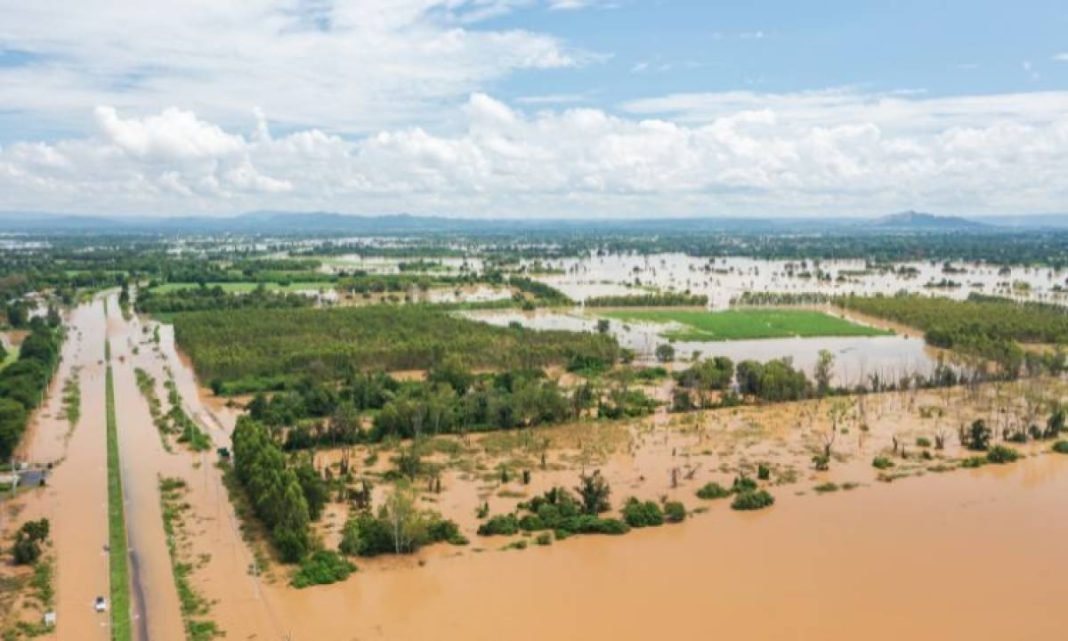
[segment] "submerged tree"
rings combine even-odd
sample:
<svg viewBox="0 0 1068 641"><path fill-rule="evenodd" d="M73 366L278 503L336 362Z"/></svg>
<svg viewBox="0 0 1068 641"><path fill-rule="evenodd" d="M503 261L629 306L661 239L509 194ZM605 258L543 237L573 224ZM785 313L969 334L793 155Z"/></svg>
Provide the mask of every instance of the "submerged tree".
<svg viewBox="0 0 1068 641"><path fill-rule="evenodd" d="M581 500L584 512L592 515L610 510L609 496L611 491L608 483L597 469L590 475L580 474L580 485L575 488Z"/></svg>

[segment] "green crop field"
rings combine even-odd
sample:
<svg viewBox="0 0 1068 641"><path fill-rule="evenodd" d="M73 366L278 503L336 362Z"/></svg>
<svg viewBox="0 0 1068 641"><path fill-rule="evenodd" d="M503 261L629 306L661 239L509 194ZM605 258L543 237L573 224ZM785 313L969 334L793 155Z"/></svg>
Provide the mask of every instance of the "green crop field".
<svg viewBox="0 0 1068 641"><path fill-rule="evenodd" d="M283 285L276 283L262 283L267 290L281 292L293 292L307 290L318 290L323 289L328 290L333 288L333 282L294 282ZM261 283L253 282L212 282L207 284L208 287L220 287L225 291L231 293L248 293L257 288ZM151 289L156 293L167 293L179 290L198 287L199 283L187 282L174 282L161 284Z"/></svg>
<svg viewBox="0 0 1068 641"><path fill-rule="evenodd" d="M717 341L772 338L803 337L876 336L891 333L875 328L861 325L817 311L790 309L739 309L717 312L671 309L651 310L618 310L601 312L599 315L627 322L658 323L676 323L684 327L663 332L666 338L685 341Z"/></svg>

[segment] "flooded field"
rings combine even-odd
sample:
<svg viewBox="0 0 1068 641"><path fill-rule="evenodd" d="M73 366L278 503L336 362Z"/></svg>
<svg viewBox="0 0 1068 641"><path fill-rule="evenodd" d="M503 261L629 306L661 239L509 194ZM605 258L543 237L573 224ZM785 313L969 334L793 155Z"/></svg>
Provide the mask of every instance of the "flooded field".
<svg viewBox="0 0 1068 641"><path fill-rule="evenodd" d="M1000 384L738 408L610 422L583 422L548 428L430 439L424 456L442 468L442 492L421 491L422 503L458 523L471 544L461 547L438 544L406 558L355 559L361 570L344 583L298 590L288 586L288 568L271 561L261 538L246 536L216 464L215 447L226 447L240 408L209 395L175 346L171 326L122 315L99 300L73 310L63 360L44 410L38 413L20 455L30 462L59 462L46 489L19 497L21 514L51 517L55 528L57 639L108 638L107 617L91 611L91 600L107 590L103 378L105 337L111 344L132 565L133 615L139 639L184 639L185 618L174 583L174 562L190 564L189 584L209 607L199 616L233 639L497 639L641 639L666 634L771 639L889 639L918 634L923 638L1050 639L1062 599L1054 584L1068 568L1062 541L1068 533L1068 513L1061 500L1068 488L1068 457L1049 453L1046 442L1020 446L1026 458L1012 465L962 469L956 427L981 417L998 426L1027 414L1022 399L1038 395L1048 404L1068 397L1063 382ZM681 500L690 514L684 523L631 532L623 537L581 536L520 551L503 549L517 537L479 537L476 509L485 502L494 515L554 486L574 487L581 472L595 469L611 483L614 508L628 498ZM913 335L675 344L679 353L726 354L736 359L792 356L803 368L817 349L833 349L841 379L879 370L929 366L935 356ZM139 368L152 376L165 413L169 408L166 381L172 381L183 409L209 437L213 448L197 453L159 433L134 374ZM738 472L754 474L758 464L769 468L774 507L754 514L731 511L727 501L702 501L694 491L711 480L727 486ZM471 313L489 323L592 330L597 320L579 313ZM182 534L174 553L167 550L158 485L163 477L185 481ZM383 472L393 464L394 445L359 446L348 452L361 474ZM648 355L658 342L657 327L612 322L622 344ZM77 369L83 416L73 429L60 415L58 389ZM349 508L332 502L317 530L325 546L335 546ZM834 449L829 471L816 471L810 460L831 440ZM529 484L499 478L500 467L533 470ZM336 467L342 451L322 449L315 457L319 468ZM934 452L917 443L949 434L946 447ZM887 471L871 467L875 456L889 456L897 463ZM650 383L647 393L666 401L667 389ZM375 484L376 503L390 486Z"/></svg>
<svg viewBox="0 0 1068 641"><path fill-rule="evenodd" d="M891 336L851 337L788 338L726 341L676 341L671 343L678 361L689 361L696 352L702 357L727 356L737 362L748 359L765 360L784 357L791 358L796 366L811 375L821 350L829 350L834 354L835 380L842 384L865 383L870 375L877 374L885 380L897 380L904 375L929 375L938 362L938 351L927 346L921 337L905 333ZM507 310L487 310L464 313L467 317L500 326L516 323L533 329L546 330L597 331L596 310L565 312L546 311L526 312ZM621 346L634 350L640 363L650 364L656 363L656 346L669 342L663 336L665 324L637 323L612 320L608 331L616 337ZM851 318L880 327L890 327L852 313Z"/></svg>
<svg viewBox="0 0 1068 641"><path fill-rule="evenodd" d="M299 592L270 589L281 618L292 623L293 639L468 639L645 639L681 635L699 638L768 639L1037 639L1059 638L1063 593L1057 586L1068 567L1063 541L1068 525L1063 497L1068 488L1068 461L1049 456L1030 459L1008 469L986 469L899 482L836 495L797 497L763 513L740 515L719 508L682 525L635 532L621 538L584 538L546 548L432 559L424 567L366 568L343 585Z"/></svg>
<svg viewBox="0 0 1068 641"><path fill-rule="evenodd" d="M744 293L812 293L830 295L891 295L901 291L938 295L961 299L973 292L1031 300L1064 302L1065 271L1020 266L1008 267L974 263L913 262L897 263L886 269L872 269L862 260L795 261L742 258L700 258L681 254L613 255L547 260L545 265L560 273L537 277L578 301L591 297L641 293L645 290L685 291L707 295L713 309L723 309Z"/></svg>

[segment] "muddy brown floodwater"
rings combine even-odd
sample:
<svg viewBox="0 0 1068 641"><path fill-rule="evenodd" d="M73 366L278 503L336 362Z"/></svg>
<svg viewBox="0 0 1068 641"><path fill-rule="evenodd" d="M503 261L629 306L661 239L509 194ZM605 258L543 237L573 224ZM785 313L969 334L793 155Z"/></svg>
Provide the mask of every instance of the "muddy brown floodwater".
<svg viewBox="0 0 1068 641"><path fill-rule="evenodd" d="M639 531L617 538L580 537L546 548L435 559L423 566L358 573L345 584L301 591L272 587L268 592L296 639L349 641L355 639L439 639L490 640L705 638L748 639L1063 639L1064 576L1068 573L1068 551L1063 544L1068 533L1068 458L1050 454L1029 458L1016 465L910 479L844 494L796 497L760 514L735 514L721 506L682 525Z"/></svg>
<svg viewBox="0 0 1068 641"><path fill-rule="evenodd" d="M68 320L68 338L63 347L61 366L52 384L47 409L37 413L23 444L22 455L29 462L42 464L62 459L49 480L49 487L28 499L40 506L42 515L51 520L56 561L56 639L109 639L108 616L93 611L93 598L108 595L107 518L104 338L106 327L103 303L97 300L73 309ZM60 388L74 365L80 367L81 419L73 431L67 421L60 417Z"/></svg>
<svg viewBox="0 0 1068 641"><path fill-rule="evenodd" d="M1038 453L1010 466L957 471L867 485L851 492L816 495L806 483L778 487L776 506L761 513L736 513L721 501L681 525L636 531L622 537L575 537L548 547L504 552L499 539L474 538L468 548L433 547L414 559L357 560L362 569L345 583L299 590L288 587L284 574L269 582L230 572L242 556L204 568L201 585L219 600L215 616L231 638L280 638L323 641L386 639L646 639L661 636L744 639L1059 639L1059 614L1064 596L1062 577L1068 575L1068 503L1068 457ZM234 415L196 395L196 381L163 332L166 357L187 397L192 413L228 431ZM218 510L228 516L211 521L213 543L223 551L236 545L247 552L228 527L229 507L202 498L199 510ZM870 450L842 467L846 474L870 470ZM206 477L204 487L216 487L216 476Z"/></svg>

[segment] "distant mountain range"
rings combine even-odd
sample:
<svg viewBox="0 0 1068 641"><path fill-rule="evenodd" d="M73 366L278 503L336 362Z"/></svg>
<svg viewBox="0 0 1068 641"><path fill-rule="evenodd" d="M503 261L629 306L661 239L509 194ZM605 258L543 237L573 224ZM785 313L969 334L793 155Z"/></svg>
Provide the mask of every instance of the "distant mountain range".
<svg viewBox="0 0 1068 641"><path fill-rule="evenodd" d="M1068 215L972 217L941 216L922 212L908 211L875 218L734 218L592 219L492 219L406 215L357 216L328 212L286 212L258 211L223 217L201 216L156 217L144 216L89 216L35 212L0 212L0 232L46 234L82 233L97 234L209 234L276 235L292 234L321 235L339 234L380 236L433 233L483 235L502 235L526 232L597 233L828 233L933 233L963 231L974 233L1037 230L1068 229Z"/></svg>
<svg viewBox="0 0 1068 641"><path fill-rule="evenodd" d="M940 216L932 214L912 211L907 211L878 218L874 223L877 227L916 230L934 230L938 231L964 229L976 230L989 226L983 223L959 217L949 216Z"/></svg>

